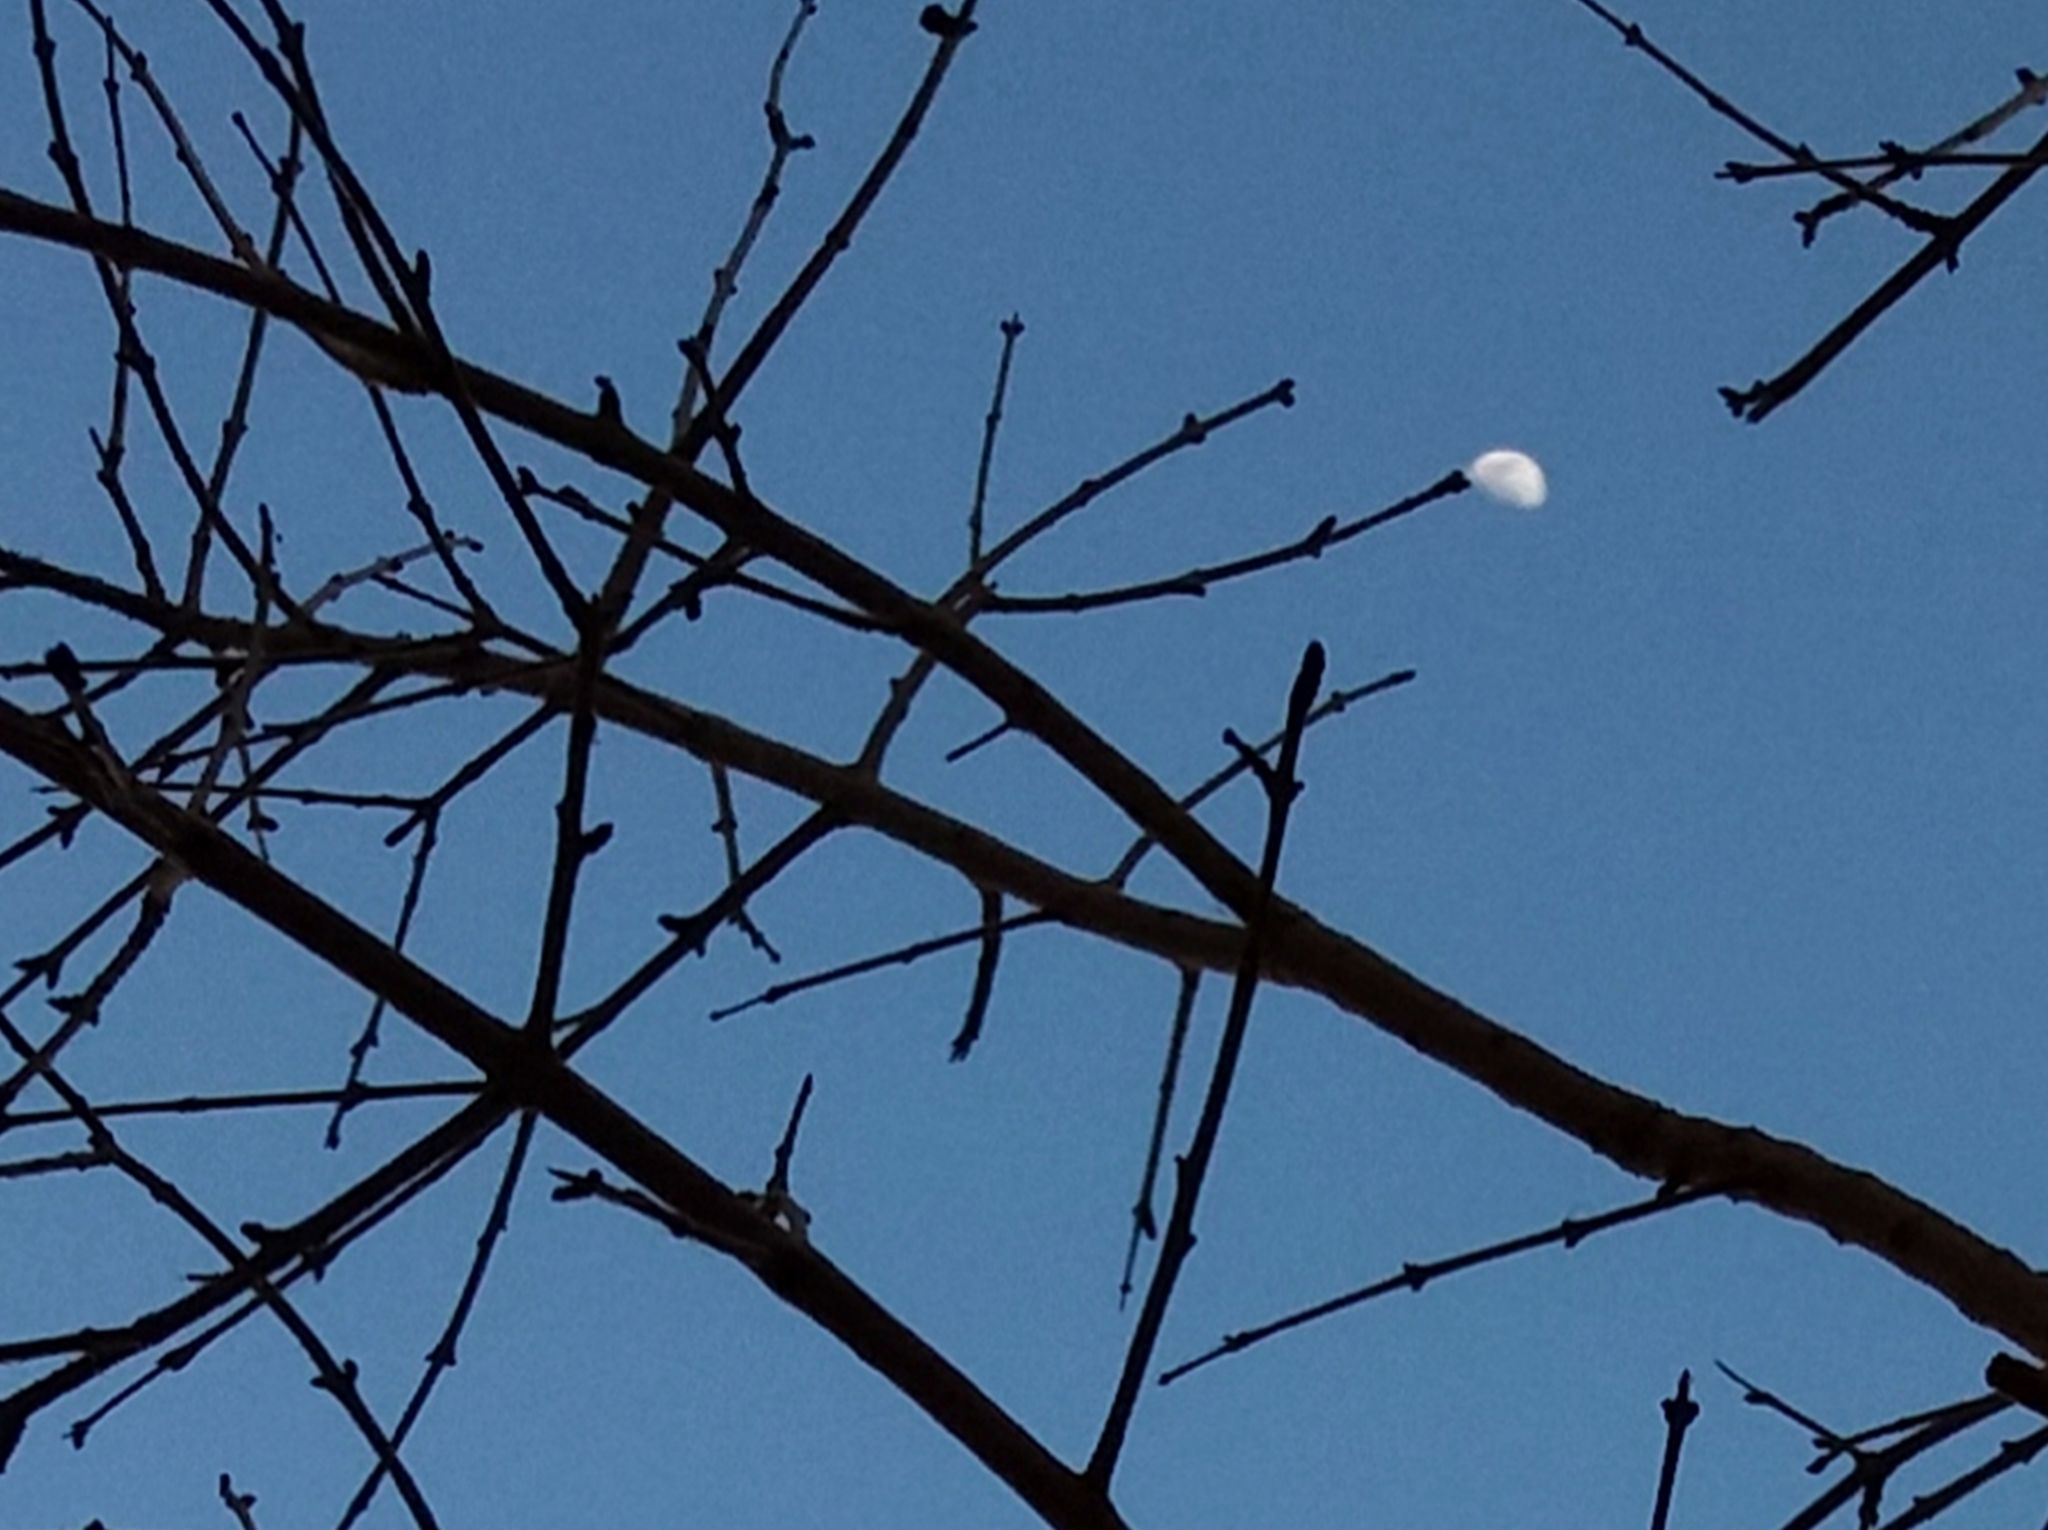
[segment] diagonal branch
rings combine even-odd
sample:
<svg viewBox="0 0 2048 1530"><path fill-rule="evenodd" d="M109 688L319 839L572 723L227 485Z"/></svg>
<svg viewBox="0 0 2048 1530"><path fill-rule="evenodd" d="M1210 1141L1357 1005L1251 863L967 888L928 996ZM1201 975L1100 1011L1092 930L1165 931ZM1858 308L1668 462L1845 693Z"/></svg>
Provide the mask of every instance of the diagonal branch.
<svg viewBox="0 0 2048 1530"><path fill-rule="evenodd" d="M1246 749L1267 790L1268 816L1258 877L1258 896L1246 916L1244 939L1228 1010L1204 1102L1186 1154L1177 1163L1177 1184L1158 1259L1133 1331L1118 1384L1084 1475L1106 1494L1178 1279L1195 1244L1194 1220L1248 1030L1282 850L1292 805L1301 791L1296 772L1302 735L1324 675L1325 655L1320 642L1309 643L1291 690L1277 764L1270 767Z"/></svg>
<svg viewBox="0 0 2048 1530"><path fill-rule="evenodd" d="M366 988L477 1067L518 1102L539 1112L674 1211L708 1243L736 1258L766 1287L833 1335L893 1384L1054 1526L1109 1530L1123 1523L1110 1505L953 1365L816 1250L761 1218L734 1192L521 1031L490 1015L314 894L258 859L228 836L137 782L112 780L83 746L55 726L0 700L0 749L77 794L204 883Z"/></svg>

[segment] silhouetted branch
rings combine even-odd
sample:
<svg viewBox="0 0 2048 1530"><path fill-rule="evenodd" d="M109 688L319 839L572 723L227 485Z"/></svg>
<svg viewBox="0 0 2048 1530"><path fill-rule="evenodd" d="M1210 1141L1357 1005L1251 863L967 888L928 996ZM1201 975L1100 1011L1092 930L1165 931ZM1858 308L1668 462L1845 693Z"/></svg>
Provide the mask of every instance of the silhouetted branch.
<svg viewBox="0 0 2048 1530"><path fill-rule="evenodd" d="M1085 1470L1086 1479L1107 1492L1165 1314L1181 1271L1194 1246L1194 1222L1200 1195L1213 1156L1246 1034L1257 985L1283 843L1293 803L1301 790L1297 769L1301 739L1322 681L1326 658L1320 642L1309 643L1290 692L1277 762L1261 777L1268 799L1268 817L1255 898L1245 915L1245 937L1219 1045L1202 1108L1186 1154L1177 1161L1176 1190L1157 1261L1128 1348L1116 1391ZM1248 761L1260 761L1256 752L1247 752Z"/></svg>
<svg viewBox="0 0 2048 1530"><path fill-rule="evenodd" d="M1587 1218L1568 1217L1549 1228L1516 1236L1434 1261L1404 1263L1400 1272L1254 1327L1229 1334L1212 1348L1167 1370L1160 1379L1165 1385L1211 1363L1286 1332L1399 1291L1419 1292L1434 1280L1555 1244L1570 1249L1589 1236L1724 1193L1710 1185L1661 1190L1657 1194Z"/></svg>
<svg viewBox="0 0 2048 1530"><path fill-rule="evenodd" d="M992 594L982 603L985 610L998 614L1073 614L1174 596L1205 596L1214 585L1307 559L1320 558L1325 551L1442 499L1459 494L1471 485L1462 470L1454 470L1426 489L1370 514L1345 523L1327 515L1301 537L1266 551L1156 579L1105 590L1036 597Z"/></svg>
<svg viewBox="0 0 2048 1530"><path fill-rule="evenodd" d="M1787 170L1817 174L1839 189L1837 195L1796 216L1809 245L1821 221L1846 206L1861 203L1874 207L1927 239L1921 249L1793 364L1769 380L1760 379L1746 388L1722 387L1719 394L1734 416L1756 424L1803 390L1828 364L1937 267L1956 268L1962 244L2039 169L2048 164L2048 133L2014 160L1989 187L1957 214L1934 214L1892 198L1882 188L1914 172L1909 150L1885 161L1891 173L1863 182L1835 162L1818 157L1806 146L1782 138L1705 83L1650 40L1635 23L1623 20L1597 0L1578 1L1620 34L1626 46L1641 51L1718 113L1783 157ZM1935 153L1983 137L2026 107L2048 99L2048 86L2030 72L2022 70L2019 94L1939 145ZM1723 173L1736 180L1753 178L1753 168L1729 163Z"/></svg>
<svg viewBox="0 0 2048 1530"><path fill-rule="evenodd" d="M914 141L966 35L973 30L972 17L979 0L962 0L959 11L960 29L938 37L928 68L883 149L845 206L801 268L743 344L720 379L715 412L728 413L802 307L852 240Z"/></svg>
<svg viewBox="0 0 2048 1530"><path fill-rule="evenodd" d="M1956 1405L1881 1450L1855 1453L1851 1470L1807 1503L1781 1526L1781 1530L1814 1530L1847 1504L1856 1502L1861 1524L1874 1528L1878 1523L1884 1491L1898 1471L1929 1451L2011 1406L1996 1396Z"/></svg>
<svg viewBox="0 0 2048 1530"><path fill-rule="evenodd" d="M1660 1405L1667 1427L1650 1530L1667 1530L1684 1436L1699 1414L1699 1405L1690 1397L1690 1371L1682 1370L1674 1394Z"/></svg>
<svg viewBox="0 0 2048 1530"><path fill-rule="evenodd" d="M105 1120L130 1116L199 1115L334 1104L349 1093L359 1103L445 1098L466 1098L479 1092L476 1082L448 1080L389 1084L361 1084L353 1092L337 1088L256 1091L96 1103L95 1110ZM73 1120L72 1112L58 1107L7 1112L0 1120L0 1134L16 1129Z"/></svg>
<svg viewBox="0 0 2048 1530"><path fill-rule="evenodd" d="M381 1022L385 1006L381 997L373 997L363 1027L350 1046L348 1069L325 1133L325 1146L330 1152L340 1148L342 1123L360 1099L365 1097L362 1077L369 1056L380 1043ZM439 812L435 809L419 820L423 826L413 854L392 939L393 950L404 951L419 904L430 862L438 842Z"/></svg>
<svg viewBox="0 0 2048 1530"><path fill-rule="evenodd" d="M234 1517L239 1530L260 1530L252 1510L258 1500L256 1495L239 1493L235 1490L230 1474L224 1472L219 1475L217 1486L218 1493L224 1505Z"/></svg>
<svg viewBox="0 0 2048 1530"><path fill-rule="evenodd" d="M1179 990L1159 1082L1153 1118L1137 1196L1132 1209L1132 1228L1119 1285L1119 1309L1126 1304L1131 1292L1139 1242L1159 1236L1153 1205L1157 1176L1186 1038L1189 1030L1201 976L1199 969L1183 968L1180 974Z"/></svg>
<svg viewBox="0 0 2048 1530"><path fill-rule="evenodd" d="M1999 176L1984 192L1945 222L1944 227L1794 363L1770 379L1759 379L1747 388L1723 387L1720 392L1732 415L1757 424L1798 393L1896 303L1939 267L1955 268L1962 243L2048 163L2048 134L2041 136L2022 161Z"/></svg>
<svg viewBox="0 0 2048 1530"><path fill-rule="evenodd" d="M537 1116L531 1110L521 1111L514 1139L460 1291L440 1336L428 1352L425 1367L390 1435L394 1451L403 1446L426 1406L440 1377L456 1364L458 1341L479 1295L494 1252L509 1223L510 1204L530 1152ZM338 1530L348 1530L372 1504L376 1490L388 1475L385 1461L375 1463L340 1518Z"/></svg>
<svg viewBox="0 0 2048 1530"><path fill-rule="evenodd" d="M1024 331L1024 324L1015 313L1000 324L1003 341L989 408L984 421L984 428L968 522L968 561L970 566L978 565L982 557L985 504L990 474L1016 342Z"/></svg>
<svg viewBox="0 0 2048 1530"><path fill-rule="evenodd" d="M87 1133L94 1150L200 1237L230 1269L243 1270L251 1288L312 1361L316 1371L315 1385L333 1395L359 1433L384 1465L419 1530L437 1530L437 1523L428 1502L356 1389L354 1363L338 1360L282 1291L249 1266L240 1247L173 1182L120 1145L102 1118L54 1065L46 1061L35 1065L40 1078L56 1093ZM6 1417L18 1395L0 1408L0 1465L11 1452L21 1424ZM13 1023L0 1014L0 1037L25 1061L32 1061L35 1052Z"/></svg>
<svg viewBox="0 0 2048 1530"><path fill-rule="evenodd" d="M1596 0L1578 0L1581 5L1616 30L1627 47L1641 52L1718 114L1789 161L1807 167L1833 183L1846 195L1871 205L1916 232L1939 236L1947 223L1943 217L1888 197L1881 189L1832 170L1807 147L1783 138L1699 78L1646 36L1636 23L1624 20Z"/></svg>
<svg viewBox="0 0 2048 1530"><path fill-rule="evenodd" d="M2025 164L2026 156L1970 156L1957 153L1966 145L1986 139L2028 108L2048 103L2048 80L2023 67L2017 71L2019 88L2015 95L1925 151L1917 154L1892 141L1882 144L1886 170L1867 184L1882 187L1907 177L1918 178L1922 170L1932 165L1962 163L1972 159L1991 164ZM1852 207L1859 199L1840 192L1794 215L1806 244L1811 245L1822 222Z"/></svg>
<svg viewBox="0 0 2048 1530"><path fill-rule="evenodd" d="M1001 893L983 889L980 894L982 905L981 947L969 1002L960 1028L950 1045L950 1059L955 1062L965 1061L981 1035L989 1004L992 998L999 965L1005 926Z"/></svg>
<svg viewBox="0 0 2048 1530"><path fill-rule="evenodd" d="M702 364L687 366L672 416L672 439L679 443L689 439L698 393L705 380L700 375L711 355L725 307L737 292L740 275L780 195L782 176L789 159L796 153L815 147L815 141L809 134L796 134L789 128L782 101L783 78L808 21L817 9L817 0L800 0L771 65L763 105L770 136L770 159L740 231L724 261L713 271L712 290L694 336L694 354Z"/></svg>
<svg viewBox="0 0 2048 1530"><path fill-rule="evenodd" d="M1927 1492L1916 1494L1907 1509L1882 1525L1879 1530L1908 1530L1931 1521L2005 1474L2031 1463L2048 1445L2048 1427L2040 1427L2019 1438L2003 1442L1991 1456Z"/></svg>

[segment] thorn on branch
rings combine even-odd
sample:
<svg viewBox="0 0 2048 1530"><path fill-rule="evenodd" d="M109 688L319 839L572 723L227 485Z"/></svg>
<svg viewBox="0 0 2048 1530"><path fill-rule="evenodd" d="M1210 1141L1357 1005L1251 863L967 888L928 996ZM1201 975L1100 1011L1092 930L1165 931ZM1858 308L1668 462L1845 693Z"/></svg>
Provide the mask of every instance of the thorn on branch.
<svg viewBox="0 0 2048 1530"><path fill-rule="evenodd" d="M946 10L941 4L927 4L920 13L919 22L921 29L943 41L960 41L976 30L978 24Z"/></svg>
<svg viewBox="0 0 2048 1530"><path fill-rule="evenodd" d="M1690 1396L1690 1371L1682 1369L1673 1395L1660 1403L1667 1430L1650 1530L1666 1530L1684 1435L1700 1413L1700 1407Z"/></svg>
<svg viewBox="0 0 2048 1530"><path fill-rule="evenodd" d="M57 837L60 848L69 850L74 843L78 828L85 814L78 808L74 807L51 807L46 810L47 815L57 826Z"/></svg>
<svg viewBox="0 0 2048 1530"><path fill-rule="evenodd" d="M338 1397L355 1392L359 1369L356 1361L352 1359L343 1359L335 1373L323 1373L311 1379L310 1384L314 1389L328 1392Z"/></svg>
<svg viewBox="0 0 2048 1530"><path fill-rule="evenodd" d="M218 1478L217 1490L222 1502L244 1527L254 1526L249 1513L259 1501L255 1493L240 1493L235 1490L231 1476L223 1471Z"/></svg>
<svg viewBox="0 0 2048 1530"><path fill-rule="evenodd" d="M1242 766L1256 778L1269 797L1279 790L1279 775L1259 751L1246 741L1234 729L1226 727L1222 733L1222 740L1237 756Z"/></svg>
<svg viewBox="0 0 2048 1530"><path fill-rule="evenodd" d="M45 652L45 662L51 674L73 704L77 704L87 688L84 672L73 650L65 643L60 641Z"/></svg>
<svg viewBox="0 0 2048 1530"><path fill-rule="evenodd" d="M53 949L39 954L18 959L14 964L15 968L32 982L38 977L42 979L46 988L54 989L61 976L64 958L62 951Z"/></svg>
<svg viewBox="0 0 2048 1530"><path fill-rule="evenodd" d="M1747 388L1739 389L1725 385L1718 388L1718 394L1732 415L1739 419L1744 417L1752 406L1761 400L1765 392L1766 385L1763 379L1757 379Z"/></svg>
<svg viewBox="0 0 2048 1530"><path fill-rule="evenodd" d="M58 995L48 998L46 1002L51 1009L67 1018L86 1025L97 1026L100 1020L100 1005L98 995L88 990L76 994Z"/></svg>
<svg viewBox="0 0 2048 1530"><path fill-rule="evenodd" d="M550 1172L558 1182L549 1195L552 1201L565 1203L595 1197L600 1193L604 1185L603 1177L594 1168L576 1172L552 1168Z"/></svg>
<svg viewBox="0 0 2048 1530"><path fill-rule="evenodd" d="M817 145L813 135L791 133L785 115L778 103L770 102L765 104L772 144L776 149L790 153L812 149Z"/></svg>
<svg viewBox="0 0 2048 1530"><path fill-rule="evenodd" d="M958 763L1012 730L1013 726L1007 719L994 725L964 742L948 750L943 757L945 763L950 764Z"/></svg>

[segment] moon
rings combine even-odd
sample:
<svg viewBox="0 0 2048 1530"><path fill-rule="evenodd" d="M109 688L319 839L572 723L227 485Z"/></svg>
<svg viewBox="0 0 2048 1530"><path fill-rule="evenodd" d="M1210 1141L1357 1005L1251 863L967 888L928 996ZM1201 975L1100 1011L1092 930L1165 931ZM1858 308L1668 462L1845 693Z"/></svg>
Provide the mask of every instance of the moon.
<svg viewBox="0 0 2048 1530"><path fill-rule="evenodd" d="M1476 457L1466 471L1471 480L1484 492L1497 501L1517 508L1532 509L1544 504L1549 493L1544 469L1533 458L1522 452L1510 449L1493 449Z"/></svg>

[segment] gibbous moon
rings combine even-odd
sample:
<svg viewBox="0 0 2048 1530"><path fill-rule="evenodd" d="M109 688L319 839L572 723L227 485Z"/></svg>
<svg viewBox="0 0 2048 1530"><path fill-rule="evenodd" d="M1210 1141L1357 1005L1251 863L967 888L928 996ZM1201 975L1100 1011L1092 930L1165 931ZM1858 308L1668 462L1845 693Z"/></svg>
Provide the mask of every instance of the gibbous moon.
<svg viewBox="0 0 2048 1530"><path fill-rule="evenodd" d="M1542 468L1531 456L1508 448L1485 451L1473 461L1466 471L1470 479L1483 491L1496 501L1519 508L1531 509L1541 506L1547 498L1547 480Z"/></svg>

